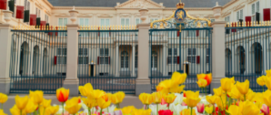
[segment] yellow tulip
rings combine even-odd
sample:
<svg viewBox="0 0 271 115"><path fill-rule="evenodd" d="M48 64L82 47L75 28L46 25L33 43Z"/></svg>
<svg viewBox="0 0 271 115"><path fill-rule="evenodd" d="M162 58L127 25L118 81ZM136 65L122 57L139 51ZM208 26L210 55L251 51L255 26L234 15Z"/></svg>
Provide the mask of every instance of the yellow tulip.
<svg viewBox="0 0 271 115"><path fill-rule="evenodd" d="M46 112L52 115L56 114L58 112L59 108L58 104L57 106L49 106L46 110Z"/></svg>
<svg viewBox="0 0 271 115"><path fill-rule="evenodd" d="M182 74L178 72L174 72L171 78L172 79L172 83L175 85L179 85L185 82L186 78L187 78L187 74L185 73Z"/></svg>
<svg viewBox="0 0 271 115"><path fill-rule="evenodd" d="M162 93L160 92L153 92L152 95L153 99L153 103L158 104L160 104L162 100Z"/></svg>
<svg viewBox="0 0 271 115"><path fill-rule="evenodd" d="M223 89L225 92L229 92L230 91L232 87L235 82L234 77L230 78L223 78L220 80L221 84L222 91Z"/></svg>
<svg viewBox="0 0 271 115"><path fill-rule="evenodd" d="M151 105L149 104L153 103L153 98L151 94L143 93L142 92L139 96L139 98L142 103L142 104L147 105Z"/></svg>
<svg viewBox="0 0 271 115"><path fill-rule="evenodd" d="M232 105L228 108L227 113L229 113L231 115L242 115L241 112L241 111L239 107L235 105Z"/></svg>
<svg viewBox="0 0 271 115"><path fill-rule="evenodd" d="M166 103L170 104L173 103L176 97L175 94L171 93L173 94L170 94L163 96L163 100L164 99Z"/></svg>
<svg viewBox="0 0 271 115"><path fill-rule="evenodd" d="M10 110L10 113L13 115L21 115L20 112L21 111L22 111L22 115L26 115L25 111L20 110L17 106L18 105L14 105Z"/></svg>
<svg viewBox="0 0 271 115"><path fill-rule="evenodd" d="M192 115L196 115L196 113L194 109L192 110L192 114L191 114L191 110L189 109L183 109L180 113L180 115Z"/></svg>
<svg viewBox="0 0 271 115"><path fill-rule="evenodd" d="M0 110L0 115L6 115L8 114L5 114L3 110L1 108Z"/></svg>
<svg viewBox="0 0 271 115"><path fill-rule="evenodd" d="M249 92L249 81L248 80L244 80L246 81L241 83L238 81L237 80L236 86L240 93L244 95L247 94L248 90Z"/></svg>
<svg viewBox="0 0 271 115"><path fill-rule="evenodd" d="M246 102L241 102L239 103L239 107L243 109L241 111L242 115L258 115L260 112L260 110L255 103L254 105L254 102L248 101L244 101Z"/></svg>
<svg viewBox="0 0 271 115"><path fill-rule="evenodd" d="M202 74L204 73L200 74L197 74L197 79L199 80L200 79L204 79L206 75L207 74Z"/></svg>
<svg viewBox="0 0 271 115"><path fill-rule="evenodd" d="M102 97L106 95L106 93L102 90L96 89L98 90L93 90L92 94L89 96L87 97L97 99Z"/></svg>
<svg viewBox="0 0 271 115"><path fill-rule="evenodd" d="M262 76L257 78L257 82L260 86L264 86L266 81L266 76Z"/></svg>
<svg viewBox="0 0 271 115"><path fill-rule="evenodd" d="M165 80L159 83L158 86L156 86L157 93L158 92L168 93L170 88L172 87L173 83L172 81L174 80L169 79L167 80Z"/></svg>
<svg viewBox="0 0 271 115"><path fill-rule="evenodd" d="M82 98L83 103L89 108L91 108L97 106L96 101L95 99L91 98Z"/></svg>
<svg viewBox="0 0 271 115"><path fill-rule="evenodd" d="M6 94L0 93L0 102L1 104L5 103L8 99L8 96Z"/></svg>
<svg viewBox="0 0 271 115"><path fill-rule="evenodd" d="M219 96L219 97L224 93L221 87L217 88L215 88L213 89L214 93L214 95Z"/></svg>
<svg viewBox="0 0 271 115"><path fill-rule="evenodd" d="M15 101L16 105L19 110L23 110L26 106L29 99L28 100L28 96L22 97L22 98L17 95L16 94Z"/></svg>
<svg viewBox="0 0 271 115"><path fill-rule="evenodd" d="M174 93L181 93L185 87L185 85L183 85L179 86L173 87L169 89L169 92Z"/></svg>
<svg viewBox="0 0 271 115"><path fill-rule="evenodd" d="M215 95L211 96L206 96L206 100L211 104L214 105L216 101L217 97L218 99L219 97Z"/></svg>
<svg viewBox="0 0 271 115"><path fill-rule="evenodd" d="M45 108L49 107L51 104L51 99L45 100L47 99L43 99L42 104L41 102L41 106L43 106Z"/></svg>
<svg viewBox="0 0 271 115"><path fill-rule="evenodd" d="M59 102L63 103L67 101L69 97L69 89L66 89L62 87L62 88L57 89L56 92L56 96Z"/></svg>
<svg viewBox="0 0 271 115"><path fill-rule="evenodd" d="M78 88L80 92L80 93L82 96L86 96L86 97L91 95L91 94L93 90L93 88L91 84L89 83L88 83L83 86L79 86L79 88Z"/></svg>
<svg viewBox="0 0 271 115"><path fill-rule="evenodd" d="M107 101L102 98L98 98L97 101L97 105L102 109L107 108L109 105L110 107L111 101Z"/></svg>
<svg viewBox="0 0 271 115"><path fill-rule="evenodd" d="M121 109L123 115L131 114L136 108L133 106L128 106Z"/></svg>
<svg viewBox="0 0 271 115"><path fill-rule="evenodd" d="M234 85L229 93L228 91L227 93L231 98L236 99L240 99L240 98L242 95L237 88L236 85Z"/></svg>
<svg viewBox="0 0 271 115"><path fill-rule="evenodd" d="M266 78L265 81L266 79L265 83L266 87L270 90L271 90L271 75L270 77L266 77Z"/></svg>
<svg viewBox="0 0 271 115"><path fill-rule="evenodd" d="M226 106L227 102L226 104L226 98L227 100L226 95L221 95L221 97L220 98L216 98L216 103L218 107L222 110L225 110Z"/></svg>
<svg viewBox="0 0 271 115"><path fill-rule="evenodd" d="M186 98L182 100L187 104L187 106L191 107L195 107L200 101L201 99L199 97L199 91L195 92L191 91L184 91L185 95L186 93Z"/></svg>
<svg viewBox="0 0 271 115"><path fill-rule="evenodd" d="M67 111L71 114L75 114L80 110L81 106L82 105L78 103L78 100L81 98L79 97L73 97L72 99L68 100L67 100L65 104L66 104L65 109Z"/></svg>
<svg viewBox="0 0 271 115"><path fill-rule="evenodd" d="M199 79L197 82L197 83L200 88L203 88L207 86L207 81L204 79Z"/></svg>
<svg viewBox="0 0 271 115"><path fill-rule="evenodd" d="M34 103L38 105L40 105L42 103L43 99L43 91L41 91L37 90L37 91L32 92L34 91L30 91L30 92L29 96L34 99Z"/></svg>
<svg viewBox="0 0 271 115"><path fill-rule="evenodd" d="M267 77L271 77L271 68L270 70L266 70L266 75Z"/></svg>
<svg viewBox="0 0 271 115"><path fill-rule="evenodd" d="M28 104L27 102L25 109L24 107L24 111L28 114L33 112L39 107L37 106L39 105L35 104L35 100L32 96L31 99L28 100Z"/></svg>
<svg viewBox="0 0 271 115"><path fill-rule="evenodd" d="M210 107L206 106L205 109L205 111L209 114L213 113L213 106L208 106Z"/></svg>
<svg viewBox="0 0 271 115"><path fill-rule="evenodd" d="M254 100L256 95L256 94L257 93L253 92L250 88L248 92L246 95L243 95L239 98L242 100L256 101ZM244 98L244 96L245 96L245 97ZM245 100L245 98L246 98L246 99Z"/></svg>
<svg viewBox="0 0 271 115"><path fill-rule="evenodd" d="M264 92L263 95L263 100L265 104L269 107L271 107L271 91L269 90L268 90Z"/></svg>
<svg viewBox="0 0 271 115"><path fill-rule="evenodd" d="M134 109L134 112L133 110L132 115L151 115L151 109L144 110L142 109Z"/></svg>
<svg viewBox="0 0 271 115"><path fill-rule="evenodd" d="M113 104L120 104L123 100L125 96L125 93L123 92L116 92L118 93L113 94L110 99Z"/></svg>

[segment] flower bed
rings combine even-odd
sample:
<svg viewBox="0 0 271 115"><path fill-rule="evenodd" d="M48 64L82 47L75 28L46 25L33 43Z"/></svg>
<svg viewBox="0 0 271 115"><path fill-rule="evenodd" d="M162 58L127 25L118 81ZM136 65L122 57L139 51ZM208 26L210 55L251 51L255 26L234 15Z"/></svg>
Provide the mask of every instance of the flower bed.
<svg viewBox="0 0 271 115"><path fill-rule="evenodd" d="M43 99L43 91L30 91L29 95L24 97L19 97L18 94L15 98L15 104L9 111L14 115L24 115L28 114L41 115L269 115L271 104L271 70L267 70L267 75L257 78L257 83L262 86L266 86L268 90L258 93L253 92L249 87L249 81L247 80L244 82L235 81L234 77L230 78L221 78L221 87L213 89L215 95L210 95L204 94L200 95L198 90L197 92L189 91L183 91L185 85L181 85L185 82L187 75L176 72L172 75L171 79L168 79L161 82L156 86L157 92L153 92L152 94L145 93L139 94L139 99L145 105L140 109L136 109L135 107L131 106L120 108L119 105L125 97L125 92L118 92L113 94L97 89L93 89L92 85L88 83L83 86L79 86L79 90L82 96L83 97L74 97L68 100L69 96L69 89L61 88L56 90L56 96L61 105L55 105L51 106L51 100ZM212 81L212 74L199 74L197 83L200 88L204 91L205 87L209 86ZM8 99L7 95L0 93L0 103L3 105ZM2 109L0 109L0 115L6 115Z"/></svg>

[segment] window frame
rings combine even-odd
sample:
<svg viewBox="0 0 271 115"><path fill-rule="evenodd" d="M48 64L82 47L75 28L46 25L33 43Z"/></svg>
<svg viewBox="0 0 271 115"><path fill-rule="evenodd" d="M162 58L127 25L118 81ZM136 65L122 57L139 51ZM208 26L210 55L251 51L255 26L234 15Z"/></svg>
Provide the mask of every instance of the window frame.
<svg viewBox="0 0 271 115"><path fill-rule="evenodd" d="M66 65L67 63L67 48L57 48L57 56L56 54L57 58L57 65Z"/></svg>
<svg viewBox="0 0 271 115"><path fill-rule="evenodd" d="M192 63L195 64L196 63L197 49L195 48L188 48L188 50L187 61L191 63L192 65Z"/></svg>
<svg viewBox="0 0 271 115"><path fill-rule="evenodd" d="M99 51L99 64L105 65L109 65L109 60L110 62L109 57L110 57L109 54L109 48L100 48ZM107 49L107 53L106 55L106 51ZM103 51L103 53L100 52ZM105 61L103 61L104 59ZM108 61L106 61L106 60L107 60Z"/></svg>
<svg viewBox="0 0 271 115"><path fill-rule="evenodd" d="M178 64L178 60L177 62L178 58L178 49L176 48L168 48L168 64ZM176 52L175 53L175 51L176 51Z"/></svg>
<svg viewBox="0 0 271 115"><path fill-rule="evenodd" d="M80 65L84 65L89 63L88 49L89 48L79 48L78 51L78 64Z"/></svg>

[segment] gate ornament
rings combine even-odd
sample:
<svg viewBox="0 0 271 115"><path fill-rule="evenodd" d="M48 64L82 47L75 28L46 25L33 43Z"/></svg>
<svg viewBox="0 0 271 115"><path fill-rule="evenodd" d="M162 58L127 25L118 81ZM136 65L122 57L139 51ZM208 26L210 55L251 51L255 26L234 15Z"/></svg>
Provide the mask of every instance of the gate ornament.
<svg viewBox="0 0 271 115"><path fill-rule="evenodd" d="M189 15L187 11L183 9L185 5L186 4L180 1L177 5L176 4L177 10L173 12L173 14L169 17L165 19L158 20L151 22L151 28L162 28L160 29L167 28L175 28L181 31L182 29L187 28L203 27L207 27L211 25L211 21L209 19L201 18L196 18ZM174 19L173 22L170 22L171 19Z"/></svg>

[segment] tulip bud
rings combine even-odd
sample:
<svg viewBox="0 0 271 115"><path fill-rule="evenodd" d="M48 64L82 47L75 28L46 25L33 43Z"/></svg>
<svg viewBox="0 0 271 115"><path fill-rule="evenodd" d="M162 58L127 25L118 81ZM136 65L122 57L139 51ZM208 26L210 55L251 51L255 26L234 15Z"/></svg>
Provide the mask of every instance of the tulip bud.
<svg viewBox="0 0 271 115"><path fill-rule="evenodd" d="M269 115L270 111L268 106L264 104L263 104L261 109L260 109L263 114L264 112L264 115Z"/></svg>
<svg viewBox="0 0 271 115"><path fill-rule="evenodd" d="M202 103L198 103L197 105L197 109L198 113L203 113L204 111L204 104Z"/></svg>

